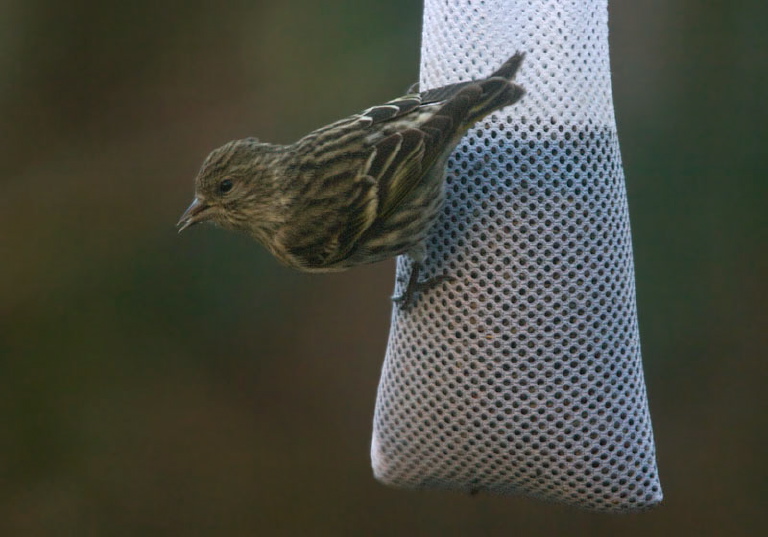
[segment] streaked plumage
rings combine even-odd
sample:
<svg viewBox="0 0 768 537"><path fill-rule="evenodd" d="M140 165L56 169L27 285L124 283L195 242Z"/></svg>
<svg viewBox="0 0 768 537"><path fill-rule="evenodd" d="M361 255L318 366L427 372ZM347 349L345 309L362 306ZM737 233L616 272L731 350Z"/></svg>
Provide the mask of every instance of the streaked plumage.
<svg viewBox="0 0 768 537"><path fill-rule="evenodd" d="M414 261L414 270L404 298L407 303L419 288L418 273L425 254L425 237L443 202L444 167L446 159L467 129L483 117L520 99L525 91L511 81L524 57L517 53L485 80L463 82L419 93L409 94L315 130L291 145L264 144L254 138L232 141L213 151L206 159L196 179L196 199L179 221L180 231L203 220L248 233L285 264L303 271L320 272L338 271L407 253Z"/></svg>

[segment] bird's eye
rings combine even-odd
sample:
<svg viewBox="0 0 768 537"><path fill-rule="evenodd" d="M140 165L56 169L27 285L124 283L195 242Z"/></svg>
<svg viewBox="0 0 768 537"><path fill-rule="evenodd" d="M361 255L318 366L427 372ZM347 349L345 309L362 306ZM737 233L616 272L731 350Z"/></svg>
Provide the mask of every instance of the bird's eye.
<svg viewBox="0 0 768 537"><path fill-rule="evenodd" d="M219 184L218 189L220 193L224 194L228 192L232 189L233 185L233 184L232 180L228 179L223 179Z"/></svg>

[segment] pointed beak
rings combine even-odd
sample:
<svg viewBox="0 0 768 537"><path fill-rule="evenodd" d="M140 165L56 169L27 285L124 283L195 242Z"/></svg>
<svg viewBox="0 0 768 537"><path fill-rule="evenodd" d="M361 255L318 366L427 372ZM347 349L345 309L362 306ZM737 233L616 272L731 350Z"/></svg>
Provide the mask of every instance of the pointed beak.
<svg viewBox="0 0 768 537"><path fill-rule="evenodd" d="M193 225L201 222L205 220L205 218L203 214L209 206L202 202L196 197L191 204L183 214L177 224L179 234L187 228Z"/></svg>

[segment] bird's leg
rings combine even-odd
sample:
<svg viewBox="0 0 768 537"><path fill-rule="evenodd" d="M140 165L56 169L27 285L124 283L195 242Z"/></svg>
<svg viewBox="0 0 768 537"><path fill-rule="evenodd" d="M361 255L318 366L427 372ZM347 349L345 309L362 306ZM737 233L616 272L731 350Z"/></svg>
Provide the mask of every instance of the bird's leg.
<svg viewBox="0 0 768 537"><path fill-rule="evenodd" d="M439 284L446 281L451 281L455 278L446 274L436 276L419 282L419 276L422 269L422 263L414 261L412 265L411 273L404 292L401 295L392 297L392 300L399 306L401 310L409 310L417 301L417 294L425 292Z"/></svg>

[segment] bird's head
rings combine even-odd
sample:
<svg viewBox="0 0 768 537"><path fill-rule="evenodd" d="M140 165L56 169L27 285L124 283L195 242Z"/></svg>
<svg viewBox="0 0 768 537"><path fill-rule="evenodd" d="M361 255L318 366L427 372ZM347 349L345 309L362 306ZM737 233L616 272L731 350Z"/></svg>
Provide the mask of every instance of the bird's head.
<svg viewBox="0 0 768 537"><path fill-rule="evenodd" d="M226 229L246 232L261 240L270 227L280 215L279 201L275 197L278 187L273 166L282 146L260 143L255 137L230 142L212 151L205 160L195 180L195 199L181 217L177 225L180 232L193 225L204 222L210 222Z"/></svg>

